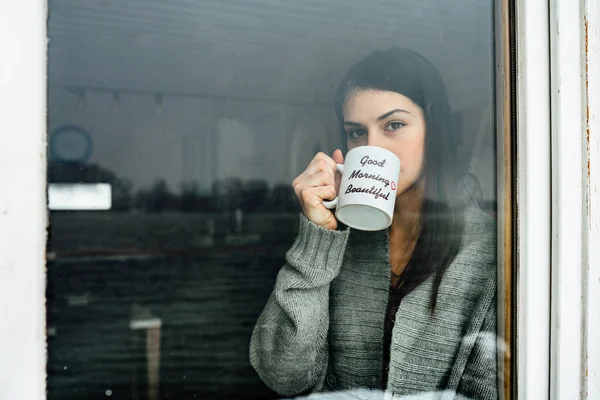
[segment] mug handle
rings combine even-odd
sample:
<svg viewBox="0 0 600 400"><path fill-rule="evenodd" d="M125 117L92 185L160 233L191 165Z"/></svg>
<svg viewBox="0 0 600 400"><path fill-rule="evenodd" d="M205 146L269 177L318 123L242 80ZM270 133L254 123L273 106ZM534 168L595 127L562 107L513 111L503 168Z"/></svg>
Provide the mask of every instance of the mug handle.
<svg viewBox="0 0 600 400"><path fill-rule="evenodd" d="M322 204L328 209L332 209L336 208L338 204L338 200L339 196L336 196L333 200L329 201L323 201ZM336 170L341 174L343 174L344 166L343 164L337 164Z"/></svg>

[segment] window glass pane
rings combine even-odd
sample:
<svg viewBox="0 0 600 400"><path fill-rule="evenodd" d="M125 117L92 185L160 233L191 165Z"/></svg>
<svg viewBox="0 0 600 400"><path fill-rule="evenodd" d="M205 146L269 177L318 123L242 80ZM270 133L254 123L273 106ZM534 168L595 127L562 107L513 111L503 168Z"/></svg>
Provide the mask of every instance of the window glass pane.
<svg viewBox="0 0 600 400"><path fill-rule="evenodd" d="M494 5L493 1L268 1L50 0L49 5L49 166L50 228L48 275L48 394L50 399L161 398L269 398L306 396L314 392L351 393L366 397L386 391L399 396L456 390L463 398L490 399L498 397L499 326L497 322L496 157L495 46Z"/></svg>

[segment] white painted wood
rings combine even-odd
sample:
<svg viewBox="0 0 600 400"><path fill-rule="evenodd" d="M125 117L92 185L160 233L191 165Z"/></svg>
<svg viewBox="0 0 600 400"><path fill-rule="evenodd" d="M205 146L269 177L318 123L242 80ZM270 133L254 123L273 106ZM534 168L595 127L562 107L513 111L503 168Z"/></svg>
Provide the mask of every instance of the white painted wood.
<svg viewBox="0 0 600 400"><path fill-rule="evenodd" d="M518 398L531 400L549 398L549 382L550 292L550 197L551 193L550 172L550 115L549 80L548 3L542 0L517 1L516 19L517 61L517 90L518 152L517 157L518 171L517 191L518 213L518 262L519 266L517 287L518 331L517 343L518 349Z"/></svg>
<svg viewBox="0 0 600 400"><path fill-rule="evenodd" d="M600 253L598 245L600 241L600 201L598 196L600 148L597 119L600 87L598 81L598 36L599 6L596 0L575 3L564 0L555 0L551 5L551 31L553 59L552 90L553 142L553 255L551 377L551 399L600 398L600 342Z"/></svg>
<svg viewBox="0 0 600 400"><path fill-rule="evenodd" d="M582 30L580 4L571 0L551 0L550 6L551 86L552 144L552 259L551 350L551 399L581 399L582 331L582 243L583 179L582 175L583 155L582 140L585 136L583 128L583 79L581 38Z"/></svg>
<svg viewBox="0 0 600 400"><path fill-rule="evenodd" d="M587 45L583 47L587 53L586 61L587 83L585 95L587 109L584 114L586 118L583 167L584 171L584 198L583 219L584 223L583 248L583 277L584 303L582 308L584 324L583 341L583 357L584 367L581 371L584 395L589 399L600 399L600 192L600 74L600 36L599 32L600 24L600 0L586 0L584 8L584 38L587 38Z"/></svg>
<svg viewBox="0 0 600 400"><path fill-rule="evenodd" d="M44 259L46 232L46 198L45 189L46 155L46 5L44 1L24 0L1 0L0 6L0 262L0 399L20 399L37 400L45 398L45 264Z"/></svg>

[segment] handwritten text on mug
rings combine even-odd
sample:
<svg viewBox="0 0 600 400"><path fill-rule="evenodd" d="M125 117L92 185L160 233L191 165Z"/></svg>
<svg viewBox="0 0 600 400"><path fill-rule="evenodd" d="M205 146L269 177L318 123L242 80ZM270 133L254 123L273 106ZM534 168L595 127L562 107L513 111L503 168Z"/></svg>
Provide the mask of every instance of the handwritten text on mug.
<svg viewBox="0 0 600 400"><path fill-rule="evenodd" d="M373 174L363 173L360 169L358 170L354 170L348 178L348 180L355 179L355 178L370 179L384 183L386 188L390 185L390 181L386 178L382 177L378 174Z"/></svg>
<svg viewBox="0 0 600 400"><path fill-rule="evenodd" d="M386 160L379 161L370 159L369 156L364 156L361 160L360 162L363 167L366 165L375 165L380 167L384 167Z"/></svg>
<svg viewBox="0 0 600 400"><path fill-rule="evenodd" d="M364 193L372 195L377 199L382 198L382 199L389 200L390 191L383 195L381 188L377 189L373 186L370 188L357 187L353 187L350 183L347 187L345 194L352 193Z"/></svg>

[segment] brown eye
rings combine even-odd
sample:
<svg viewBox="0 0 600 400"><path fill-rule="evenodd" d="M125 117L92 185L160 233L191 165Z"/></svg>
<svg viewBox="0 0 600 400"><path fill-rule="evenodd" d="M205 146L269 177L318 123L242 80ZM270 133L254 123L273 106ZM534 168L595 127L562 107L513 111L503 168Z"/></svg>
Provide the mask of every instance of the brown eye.
<svg viewBox="0 0 600 400"><path fill-rule="evenodd" d="M350 130L347 134L348 138L352 140L356 140L359 139L367 134L367 133L365 130L361 129L353 129L355 130Z"/></svg>
<svg viewBox="0 0 600 400"><path fill-rule="evenodd" d="M401 122L395 121L397 122L392 122L387 125L386 129L389 130L397 130L401 128L406 125L402 122Z"/></svg>

